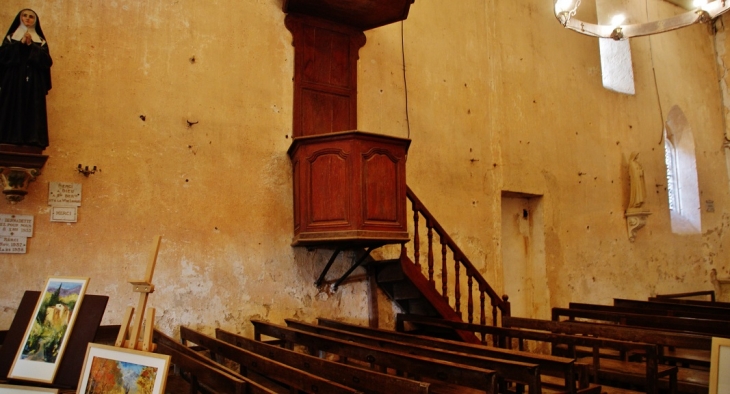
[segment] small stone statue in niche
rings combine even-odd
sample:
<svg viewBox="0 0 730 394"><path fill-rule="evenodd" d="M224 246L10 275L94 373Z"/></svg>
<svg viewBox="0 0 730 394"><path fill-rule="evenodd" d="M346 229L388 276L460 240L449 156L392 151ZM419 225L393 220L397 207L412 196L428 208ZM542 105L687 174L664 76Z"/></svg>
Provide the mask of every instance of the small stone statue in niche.
<svg viewBox="0 0 730 394"><path fill-rule="evenodd" d="M627 221L627 228L630 242L634 242L637 231L646 225L647 217L652 214L647 209L642 207L645 201L646 191L643 166L638 161L639 152L632 152L628 165L629 169L630 193L629 205L625 213Z"/></svg>
<svg viewBox="0 0 730 394"><path fill-rule="evenodd" d="M646 194L644 174L643 168L638 161L638 152L631 153L629 164L630 188L630 194L629 209L634 208L640 208L644 201Z"/></svg>
<svg viewBox="0 0 730 394"><path fill-rule="evenodd" d="M46 96L52 85L50 70L52 63L47 42L36 13L29 9L22 9L12 23L0 46L0 144L7 144L36 147L42 150L49 145L46 106Z"/></svg>

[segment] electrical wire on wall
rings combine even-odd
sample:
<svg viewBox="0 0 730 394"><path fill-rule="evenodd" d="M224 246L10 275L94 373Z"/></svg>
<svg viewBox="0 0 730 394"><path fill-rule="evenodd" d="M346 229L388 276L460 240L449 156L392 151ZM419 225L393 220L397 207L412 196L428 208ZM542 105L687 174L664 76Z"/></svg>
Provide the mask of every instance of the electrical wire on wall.
<svg viewBox="0 0 730 394"><path fill-rule="evenodd" d="M410 140L410 126L409 113L408 94L408 90L406 74L406 62L405 58L404 37L404 21L401 21L401 33L402 65L404 86L405 98L405 111L407 127L407 136Z"/></svg>
<svg viewBox="0 0 730 394"><path fill-rule="evenodd" d="M661 130L661 135L659 140L658 145L662 145L664 142L664 137L665 123L662 105L660 96L659 91L654 60L654 54L653 50L651 37L648 37L649 46L651 63L657 101L660 114L662 127ZM649 20L648 0L645 3L645 7L647 20Z"/></svg>

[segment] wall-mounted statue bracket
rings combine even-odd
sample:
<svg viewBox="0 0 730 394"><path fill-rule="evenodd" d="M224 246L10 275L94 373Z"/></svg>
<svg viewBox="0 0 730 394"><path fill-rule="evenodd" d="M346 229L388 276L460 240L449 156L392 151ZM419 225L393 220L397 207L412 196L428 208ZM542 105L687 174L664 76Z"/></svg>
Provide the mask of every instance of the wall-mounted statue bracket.
<svg viewBox="0 0 730 394"><path fill-rule="evenodd" d="M628 237L631 242L635 241L637 231L642 228L646 225L648 216L651 215L651 212L643 210L636 210L631 208L626 211L625 215L627 222Z"/></svg>
<svg viewBox="0 0 730 394"><path fill-rule="evenodd" d="M16 203L23 200L28 192L28 185L40 175L40 171L47 161L48 156L37 153L35 148L26 148L9 145L4 145L0 144L0 180L3 188L2 192L6 199L11 203Z"/></svg>

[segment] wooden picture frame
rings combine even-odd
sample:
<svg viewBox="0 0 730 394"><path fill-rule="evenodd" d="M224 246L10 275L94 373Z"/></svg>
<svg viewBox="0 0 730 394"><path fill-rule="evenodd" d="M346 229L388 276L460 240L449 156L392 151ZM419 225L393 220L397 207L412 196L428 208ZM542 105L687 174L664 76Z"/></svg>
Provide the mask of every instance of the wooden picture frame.
<svg viewBox="0 0 730 394"><path fill-rule="evenodd" d="M33 317L28 325L9 372L8 378L47 383L53 382L65 350L90 278L74 277L49 277L32 313Z"/></svg>
<svg viewBox="0 0 730 394"><path fill-rule="evenodd" d="M712 337L710 377L709 388L709 393L712 394L725 393L730 392L730 338L724 338Z"/></svg>
<svg viewBox="0 0 730 394"><path fill-rule="evenodd" d="M0 394L58 394L59 390L58 389L23 386L14 385L0 384Z"/></svg>
<svg viewBox="0 0 730 394"><path fill-rule="evenodd" d="M161 354L140 351L126 348L90 343L88 347L77 392L85 394L92 385L108 385L100 388L105 392L112 392L121 383L125 388L129 388L133 385L140 385L145 387L145 391L154 394L164 394L168 371L170 363L170 356Z"/></svg>

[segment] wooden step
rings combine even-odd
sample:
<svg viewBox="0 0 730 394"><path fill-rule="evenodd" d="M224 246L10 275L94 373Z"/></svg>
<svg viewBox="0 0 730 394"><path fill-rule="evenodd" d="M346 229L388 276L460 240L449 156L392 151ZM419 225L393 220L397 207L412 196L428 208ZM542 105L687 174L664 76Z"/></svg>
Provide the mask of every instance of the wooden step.
<svg viewBox="0 0 730 394"><path fill-rule="evenodd" d="M393 282L398 282L406 279L405 275L402 270L400 264L400 260L386 260L378 263L377 266L377 281L379 284Z"/></svg>
<svg viewBox="0 0 730 394"><path fill-rule="evenodd" d="M403 300L408 300L419 299L423 298L423 296L417 287L416 287L410 282L404 280L393 284L393 296L396 301Z"/></svg>
<svg viewBox="0 0 730 394"><path fill-rule="evenodd" d="M408 307L408 313L427 316L439 316L437 312L433 306L424 298L417 299L407 301Z"/></svg>

